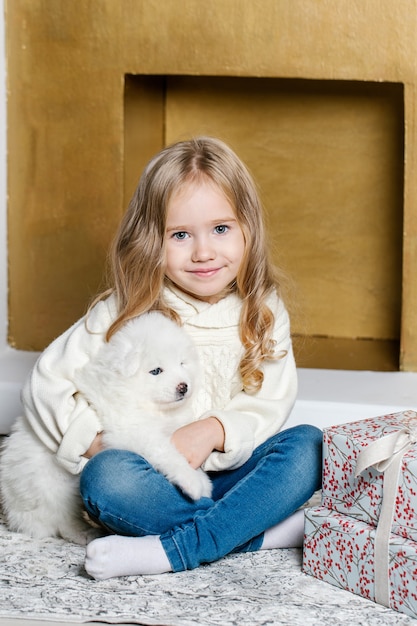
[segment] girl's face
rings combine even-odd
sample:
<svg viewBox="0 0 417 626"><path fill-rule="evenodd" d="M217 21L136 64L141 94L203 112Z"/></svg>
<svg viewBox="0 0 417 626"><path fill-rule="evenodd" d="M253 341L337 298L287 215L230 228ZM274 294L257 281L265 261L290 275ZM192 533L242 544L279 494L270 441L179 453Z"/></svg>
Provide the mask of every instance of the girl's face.
<svg viewBox="0 0 417 626"><path fill-rule="evenodd" d="M203 301L214 303L222 298L225 288L236 279L243 255L245 246L244 237L233 208L221 190L207 182L187 183L180 191L172 196L167 209L167 218L165 240L165 275L180 289Z"/></svg>

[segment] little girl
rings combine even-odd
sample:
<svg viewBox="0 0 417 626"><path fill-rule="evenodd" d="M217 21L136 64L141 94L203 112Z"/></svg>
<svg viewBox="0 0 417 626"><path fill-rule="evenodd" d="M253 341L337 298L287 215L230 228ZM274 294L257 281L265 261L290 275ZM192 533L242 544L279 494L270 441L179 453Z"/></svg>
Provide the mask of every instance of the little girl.
<svg viewBox="0 0 417 626"><path fill-rule="evenodd" d="M209 474L213 484L213 497L191 501L143 458L127 450L102 450L99 419L90 406L83 405L74 386L71 405L55 399L55 438L59 438L57 457L71 472L81 472L80 491L88 514L110 534L87 545L86 571L97 580L122 575L156 574L191 569L219 559L230 553L302 545L303 512L297 509L321 486L321 430L309 425L282 430L296 400L297 382L287 311L279 295L279 287L267 254L261 206L253 180L244 165L227 145L213 138L201 137L169 146L154 157L144 171L113 244L111 260L112 274L111 288L97 299L86 318L86 325L75 325L76 338L70 334L55 363L69 386L74 368L67 348L69 344L78 364L92 357L88 326L89 318L107 330L102 340L108 340L126 321L149 310L159 310L181 323L195 342L203 370L201 390L194 399L195 421L175 431L171 441L194 468L203 467ZM54 393L49 381L52 374L46 368L26 389L23 397L28 411L42 423L42 395Z"/></svg>

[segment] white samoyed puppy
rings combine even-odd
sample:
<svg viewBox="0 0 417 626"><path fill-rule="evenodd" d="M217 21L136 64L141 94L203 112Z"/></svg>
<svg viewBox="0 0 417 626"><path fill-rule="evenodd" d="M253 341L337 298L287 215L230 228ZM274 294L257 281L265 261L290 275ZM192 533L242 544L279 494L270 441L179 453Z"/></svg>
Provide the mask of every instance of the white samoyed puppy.
<svg viewBox="0 0 417 626"><path fill-rule="evenodd" d="M175 323L159 312L150 312L129 321L102 347L94 358L76 372L75 383L78 390L96 410L103 427L103 442L105 447L130 450L143 456L152 466L193 500L211 496L212 486L207 474L200 469L194 470L169 440L176 429L197 419L192 413L190 399L195 387L199 370L195 347L186 332ZM37 437L24 417L18 417L9 436L5 439L0 458L0 483L3 508L10 529L37 537L60 536L75 543L86 544L97 532L83 520L81 497L79 493L79 476L71 474L58 464L55 456Z"/></svg>

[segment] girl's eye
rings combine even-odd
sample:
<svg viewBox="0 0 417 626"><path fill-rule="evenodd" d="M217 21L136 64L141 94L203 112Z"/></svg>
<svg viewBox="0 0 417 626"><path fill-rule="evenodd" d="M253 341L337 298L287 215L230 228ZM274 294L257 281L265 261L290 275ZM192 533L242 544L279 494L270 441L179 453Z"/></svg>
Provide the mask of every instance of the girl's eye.
<svg viewBox="0 0 417 626"><path fill-rule="evenodd" d="M226 233L229 229L230 228L226 225L219 225L214 228L216 229L214 229L217 234L222 234Z"/></svg>
<svg viewBox="0 0 417 626"><path fill-rule="evenodd" d="M156 376L162 373L163 371L163 369L159 367L158 367L148 372L152 375Z"/></svg>
<svg viewBox="0 0 417 626"><path fill-rule="evenodd" d="M188 237L188 233L187 233L184 231L181 231L177 232L172 235L174 239L181 241L186 239Z"/></svg>

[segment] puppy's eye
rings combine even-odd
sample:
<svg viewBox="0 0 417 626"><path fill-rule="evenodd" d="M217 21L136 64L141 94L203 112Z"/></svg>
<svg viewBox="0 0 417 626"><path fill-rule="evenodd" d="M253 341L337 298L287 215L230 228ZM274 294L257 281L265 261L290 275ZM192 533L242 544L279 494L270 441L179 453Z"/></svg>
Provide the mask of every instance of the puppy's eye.
<svg viewBox="0 0 417 626"><path fill-rule="evenodd" d="M159 367L158 367L148 372L152 375L156 376L162 373L163 371L163 369Z"/></svg>

